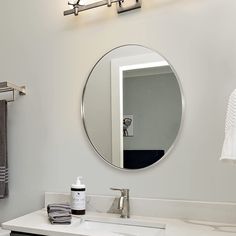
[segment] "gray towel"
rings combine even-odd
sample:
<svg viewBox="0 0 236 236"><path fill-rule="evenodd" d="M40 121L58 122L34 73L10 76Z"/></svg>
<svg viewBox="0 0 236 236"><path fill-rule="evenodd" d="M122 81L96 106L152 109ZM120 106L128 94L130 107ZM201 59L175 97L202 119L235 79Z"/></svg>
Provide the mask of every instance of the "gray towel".
<svg viewBox="0 0 236 236"><path fill-rule="evenodd" d="M71 209L69 204L65 203L66 204L49 204L47 207L48 217L51 224L71 224L72 215L71 214Z"/></svg>
<svg viewBox="0 0 236 236"><path fill-rule="evenodd" d="M8 169L7 150L7 103L5 100L1 100L0 103L0 199L2 199L8 196Z"/></svg>
<svg viewBox="0 0 236 236"><path fill-rule="evenodd" d="M60 211L64 212L67 212L71 214L71 208L69 204L67 203L63 203L65 204L49 204L47 207L47 211L48 213L55 212L62 212Z"/></svg>
<svg viewBox="0 0 236 236"><path fill-rule="evenodd" d="M61 224L65 223L63 224L70 224L71 222L72 217L70 213L60 212L61 213L57 212L52 212L54 213L48 213L49 221L53 224L57 224L57 223Z"/></svg>
<svg viewBox="0 0 236 236"><path fill-rule="evenodd" d="M62 217L59 219L55 219L57 220L51 219L49 216L49 220L51 224L54 224L67 225L71 224L71 219L70 218Z"/></svg>

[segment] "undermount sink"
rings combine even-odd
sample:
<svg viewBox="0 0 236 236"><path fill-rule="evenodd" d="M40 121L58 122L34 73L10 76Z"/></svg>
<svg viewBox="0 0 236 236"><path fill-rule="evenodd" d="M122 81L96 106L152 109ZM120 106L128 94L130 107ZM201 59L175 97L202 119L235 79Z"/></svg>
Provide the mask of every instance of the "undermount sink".
<svg viewBox="0 0 236 236"><path fill-rule="evenodd" d="M79 235L88 236L145 236L163 236L165 231L165 226L162 224L158 224L151 222L143 222L139 220L129 219L108 219L98 218L84 217L79 224L76 224L72 226L77 228L79 232Z"/></svg>
<svg viewBox="0 0 236 236"><path fill-rule="evenodd" d="M118 236L146 236L162 236L164 232L163 233L163 229L147 227L140 226L124 225L108 223L95 222L89 221L85 221L80 225L80 229L84 231L84 232L87 231L86 235L91 236Z"/></svg>

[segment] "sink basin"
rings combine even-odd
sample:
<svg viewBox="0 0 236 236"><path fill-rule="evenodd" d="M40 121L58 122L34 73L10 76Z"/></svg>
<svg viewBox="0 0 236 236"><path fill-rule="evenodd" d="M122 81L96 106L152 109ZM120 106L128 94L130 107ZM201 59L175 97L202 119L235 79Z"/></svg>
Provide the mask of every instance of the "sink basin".
<svg viewBox="0 0 236 236"><path fill-rule="evenodd" d="M158 224L150 222L143 222L139 220L129 219L106 219L98 218L84 217L78 225L78 223L72 226L72 227L76 227L78 230L79 235L88 236L163 236L165 231L165 226L161 224Z"/></svg>
<svg viewBox="0 0 236 236"><path fill-rule="evenodd" d="M83 231L83 235L92 236L145 236L162 236L164 235L164 231L163 229L140 226L124 225L123 225L112 223L106 223L89 221L85 221L80 224L79 228L82 233Z"/></svg>

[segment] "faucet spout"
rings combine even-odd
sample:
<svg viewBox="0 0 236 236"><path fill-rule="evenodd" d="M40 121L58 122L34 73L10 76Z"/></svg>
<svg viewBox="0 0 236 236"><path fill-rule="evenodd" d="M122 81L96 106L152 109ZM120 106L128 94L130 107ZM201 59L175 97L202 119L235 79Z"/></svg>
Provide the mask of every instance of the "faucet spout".
<svg viewBox="0 0 236 236"><path fill-rule="evenodd" d="M119 198L118 209L121 210L124 208L124 202L125 200L123 196L122 196Z"/></svg>

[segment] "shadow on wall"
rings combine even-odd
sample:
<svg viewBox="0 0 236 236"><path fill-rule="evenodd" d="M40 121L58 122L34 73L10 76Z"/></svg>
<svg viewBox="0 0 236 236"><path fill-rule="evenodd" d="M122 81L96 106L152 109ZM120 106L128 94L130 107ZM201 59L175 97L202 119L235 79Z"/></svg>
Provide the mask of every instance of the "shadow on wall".
<svg viewBox="0 0 236 236"><path fill-rule="evenodd" d="M146 1L144 0L142 1L143 3L143 8L146 9L160 8L167 7L171 5L176 5L182 3L185 5L187 5L187 3L192 3L192 1L188 0L150 0Z"/></svg>
<svg viewBox="0 0 236 236"><path fill-rule="evenodd" d="M132 17L139 14L143 11L150 10L162 9L163 7L167 7L171 5L176 5L180 3L185 6L189 6L187 5L193 2L189 0L142 0L142 7L141 9L133 10L133 11L120 14L117 14L115 5L110 8L110 9L105 6L89 10L82 12L80 12L78 16L71 15L69 16L64 16L68 18L68 20L65 25L65 30L72 30L76 29L77 31L78 27L81 27L91 25L98 25L104 23L110 24L113 19L124 17L122 18ZM100 28L98 32L102 33L102 29ZM68 9L67 5L64 10Z"/></svg>

